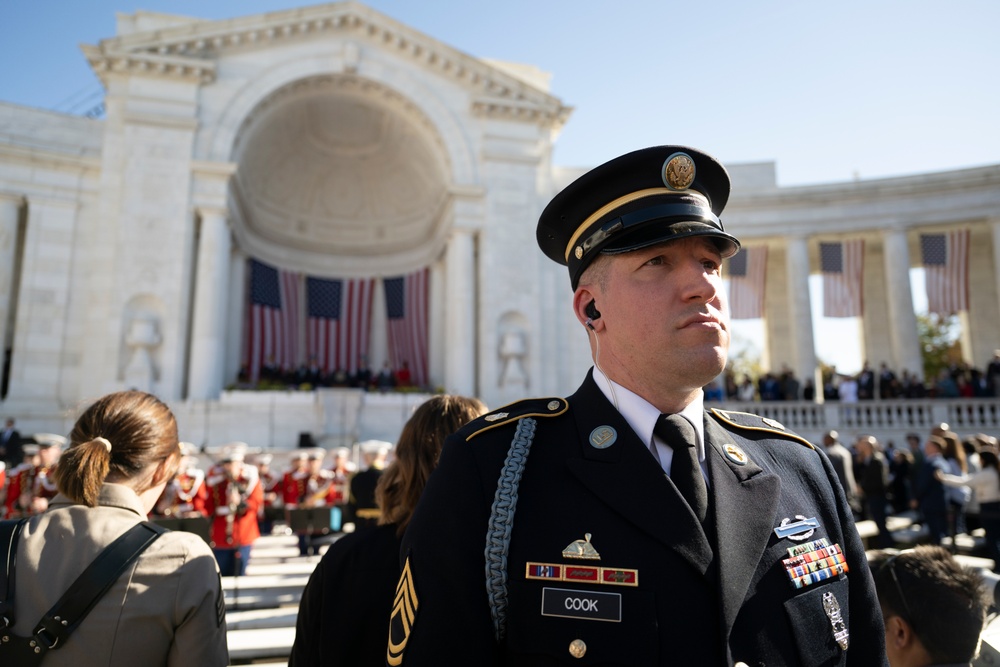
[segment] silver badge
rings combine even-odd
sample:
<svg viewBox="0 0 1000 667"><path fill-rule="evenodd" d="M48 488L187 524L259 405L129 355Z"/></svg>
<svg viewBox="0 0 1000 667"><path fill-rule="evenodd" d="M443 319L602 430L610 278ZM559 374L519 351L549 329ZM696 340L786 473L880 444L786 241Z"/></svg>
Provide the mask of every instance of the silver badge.
<svg viewBox="0 0 1000 667"><path fill-rule="evenodd" d="M785 431L785 427L779 422L775 420L769 418L763 417L762 420L766 425L770 426L775 429Z"/></svg>
<svg viewBox="0 0 1000 667"><path fill-rule="evenodd" d="M489 422L493 422L507 417L509 413L503 412L499 412L501 413L496 413L485 416L484 420Z"/></svg>
<svg viewBox="0 0 1000 667"><path fill-rule="evenodd" d="M592 446L597 449L604 449L614 444L617 438L617 433L614 428L606 425L602 425L594 429L589 436L589 441Z"/></svg>
<svg viewBox="0 0 1000 667"><path fill-rule="evenodd" d="M599 560L600 556L591 543L591 533L586 533L584 540L576 540L567 546L562 552L563 558L574 559Z"/></svg>
<svg viewBox="0 0 1000 667"><path fill-rule="evenodd" d="M795 515L796 521L792 522L790 518L784 518L779 525L774 531L779 539L787 538L796 541L803 541L812 536L820 524L816 518L807 518L802 515Z"/></svg>
<svg viewBox="0 0 1000 667"><path fill-rule="evenodd" d="M830 621L834 638L842 650L847 650L849 645L849 632L842 618L839 602L832 592L825 592L822 599L824 611Z"/></svg>

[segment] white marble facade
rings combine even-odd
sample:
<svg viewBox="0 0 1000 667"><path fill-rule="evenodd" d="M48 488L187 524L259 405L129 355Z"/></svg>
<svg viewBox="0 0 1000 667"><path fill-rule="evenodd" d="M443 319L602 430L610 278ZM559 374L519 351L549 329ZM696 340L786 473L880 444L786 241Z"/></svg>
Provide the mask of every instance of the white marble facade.
<svg viewBox="0 0 1000 667"><path fill-rule="evenodd" d="M246 258L314 275L346 278L396 275L431 266L431 382L447 391L479 395L494 407L526 395L565 394L573 390L590 364L586 335L572 315L566 270L545 259L534 243L536 218L550 197L578 173L551 164L553 144L571 108L548 92L547 74L529 67L474 58L358 3L345 2L220 21L208 21L141 12L119 16L117 35L82 50L106 88L106 118L94 120L0 103L0 334L11 354L3 414L17 417L23 431L66 430L80 404L107 391L136 386L154 391L172 403L188 441L241 439L262 446L292 447L300 430L348 439L392 436L345 414L351 398L237 399L222 390L237 374L243 342ZM899 369L920 367L906 268L919 262L918 232L965 224L973 230L971 283L974 287L963 348L972 363L983 364L1000 344L1000 166L827 186L777 188L771 163L731 166L735 192L723 220L742 240L768 244L767 353L771 367L787 364L804 378L816 368L806 280L816 270L818 242L860 235L866 239L866 299L880 314L864 320L865 349ZM373 323L372 368L385 359L383 322ZM371 416L394 411L371 398Z"/></svg>

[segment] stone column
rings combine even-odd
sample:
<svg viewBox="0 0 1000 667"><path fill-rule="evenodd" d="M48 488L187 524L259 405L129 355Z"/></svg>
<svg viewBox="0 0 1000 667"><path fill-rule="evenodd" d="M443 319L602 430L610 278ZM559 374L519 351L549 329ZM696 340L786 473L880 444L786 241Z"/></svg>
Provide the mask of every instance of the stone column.
<svg viewBox="0 0 1000 667"><path fill-rule="evenodd" d="M990 229L992 234L993 258L994 258L993 265L994 273L997 286L997 295L1000 296L1000 218L993 218L989 220Z"/></svg>
<svg viewBox="0 0 1000 667"><path fill-rule="evenodd" d="M8 326L14 297L13 291L14 283L14 269L16 262L18 219L20 208L23 203L23 197L0 194L0 345L0 355L10 346L12 334L12 327Z"/></svg>
<svg viewBox="0 0 1000 667"><path fill-rule="evenodd" d="M223 382L223 386L236 379L245 360L244 338L246 334L247 320L246 310L247 304L247 257L238 247L234 247L229 258L228 331L226 335L228 353L225 362Z"/></svg>
<svg viewBox="0 0 1000 667"><path fill-rule="evenodd" d="M900 376L905 369L923 378L923 365L917 328L917 321L914 311L910 278L910 261L908 241L906 231L901 228L892 228L883 233L884 256L888 309L888 322L895 366L894 371ZM866 313L865 316L881 317L879 313Z"/></svg>
<svg viewBox="0 0 1000 667"><path fill-rule="evenodd" d="M197 252L188 389L189 399L205 400L219 397L223 386L225 361L226 323L228 311L226 303L229 293L231 239L225 211L218 209L200 209L201 227Z"/></svg>
<svg viewBox="0 0 1000 667"><path fill-rule="evenodd" d="M810 271L808 243L806 237L793 237L788 240L786 272L787 278L787 296L791 329L791 338L793 365L793 370L797 378L804 384L807 379L813 379L816 389L816 396L822 397L822 383L817 373L818 366L816 357L809 284Z"/></svg>
<svg viewBox="0 0 1000 667"><path fill-rule="evenodd" d="M449 241L446 256L446 274L445 381L446 391L466 395L476 395L475 314L475 278L474 231L455 226Z"/></svg>

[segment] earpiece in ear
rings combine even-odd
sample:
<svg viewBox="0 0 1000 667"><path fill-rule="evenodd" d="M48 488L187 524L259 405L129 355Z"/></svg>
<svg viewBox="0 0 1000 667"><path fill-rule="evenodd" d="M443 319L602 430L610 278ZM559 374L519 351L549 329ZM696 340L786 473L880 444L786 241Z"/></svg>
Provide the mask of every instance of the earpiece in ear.
<svg viewBox="0 0 1000 667"><path fill-rule="evenodd" d="M588 318L585 323L585 324L591 331L595 331L593 324L592 325L593 320L590 318Z"/></svg>
<svg viewBox="0 0 1000 667"><path fill-rule="evenodd" d="M585 308L585 313L591 320L595 320L600 318L601 316L600 312L596 309L595 300L590 301Z"/></svg>

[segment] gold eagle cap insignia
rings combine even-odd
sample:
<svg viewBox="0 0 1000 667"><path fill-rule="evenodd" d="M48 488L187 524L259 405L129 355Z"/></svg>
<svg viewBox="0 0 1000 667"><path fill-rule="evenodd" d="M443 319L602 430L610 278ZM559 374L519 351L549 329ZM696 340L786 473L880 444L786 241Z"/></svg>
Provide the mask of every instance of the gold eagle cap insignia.
<svg viewBox="0 0 1000 667"><path fill-rule="evenodd" d="M677 191L684 191L691 187L695 179L696 171L695 164L692 158L685 153L679 152L673 154L667 158L662 169L662 179L664 183L669 189Z"/></svg>

